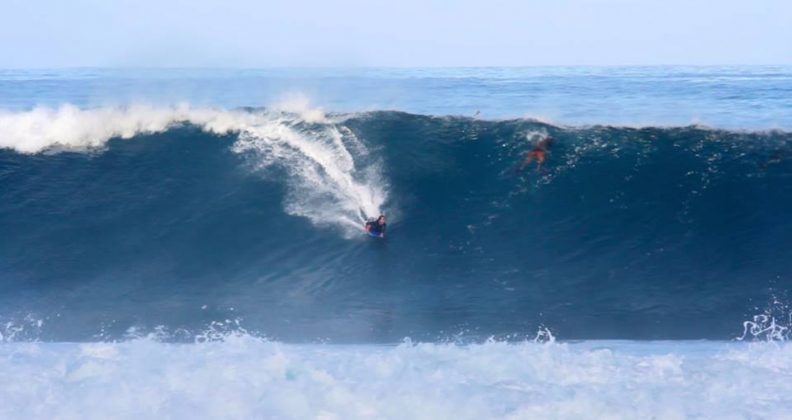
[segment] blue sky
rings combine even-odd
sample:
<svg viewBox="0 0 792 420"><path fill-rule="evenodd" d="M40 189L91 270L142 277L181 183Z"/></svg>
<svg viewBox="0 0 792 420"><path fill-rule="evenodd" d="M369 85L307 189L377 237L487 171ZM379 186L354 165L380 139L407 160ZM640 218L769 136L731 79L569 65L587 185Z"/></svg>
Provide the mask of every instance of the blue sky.
<svg viewBox="0 0 792 420"><path fill-rule="evenodd" d="M377 66L467 66L721 64L792 64L792 0L543 0L450 1L418 0L261 1L245 0L208 1L204 0L2 0L0 19L0 67L142 66L156 67Z"/></svg>

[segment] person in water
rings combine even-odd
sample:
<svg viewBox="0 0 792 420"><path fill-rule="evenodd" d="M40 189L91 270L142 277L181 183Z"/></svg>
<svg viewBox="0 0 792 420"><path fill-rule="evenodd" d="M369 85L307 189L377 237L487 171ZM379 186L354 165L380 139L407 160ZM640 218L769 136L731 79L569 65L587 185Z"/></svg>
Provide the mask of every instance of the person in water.
<svg viewBox="0 0 792 420"><path fill-rule="evenodd" d="M387 225L386 220L384 215L380 215L376 220L370 221L365 224L365 231L371 235L380 237L384 239Z"/></svg>
<svg viewBox="0 0 792 420"><path fill-rule="evenodd" d="M548 136L536 143L531 151L527 152L522 162L519 167L519 171L523 170L535 160L537 163L537 170L541 169L554 142L553 138Z"/></svg>

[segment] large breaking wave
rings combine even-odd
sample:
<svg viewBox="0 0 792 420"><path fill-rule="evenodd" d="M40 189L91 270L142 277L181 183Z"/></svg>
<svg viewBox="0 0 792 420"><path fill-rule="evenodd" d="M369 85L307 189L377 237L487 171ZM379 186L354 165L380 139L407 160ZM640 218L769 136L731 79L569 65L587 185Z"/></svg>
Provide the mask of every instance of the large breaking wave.
<svg viewBox="0 0 792 420"><path fill-rule="evenodd" d="M790 134L783 132L737 132L698 127L562 127L530 120L494 121L385 112L330 116L310 109L197 109L186 105L166 108L142 107L83 109L66 107L0 114L0 230L3 320L18 321L31 316L42 322L38 338L59 340L122 337L130 328L192 330L219 319L241 319L249 330L288 341L392 342L407 336L432 340L462 337L522 337L544 323L566 338L731 338L740 334L744 320L787 292L792 204ZM557 140L544 169L517 169L532 142L551 135ZM363 219L384 212L390 217L389 239L373 242L357 234Z"/></svg>

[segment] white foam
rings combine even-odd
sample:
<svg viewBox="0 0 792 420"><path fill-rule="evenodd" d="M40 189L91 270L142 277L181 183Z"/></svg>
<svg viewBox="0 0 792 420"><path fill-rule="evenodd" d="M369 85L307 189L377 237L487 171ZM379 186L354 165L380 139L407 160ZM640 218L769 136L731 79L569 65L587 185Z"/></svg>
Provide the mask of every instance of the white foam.
<svg viewBox="0 0 792 420"><path fill-rule="evenodd" d="M307 217L319 224L336 224L348 227L347 232L359 231L362 222L361 211L369 217L378 214L385 199L385 191L376 162L360 167L356 159L367 159L367 152L352 132L331 124L325 124L297 129L288 120L269 124L261 124L247 128L233 148L235 152L251 155L258 168L263 170L276 163L290 174L290 189L286 209L291 214Z"/></svg>
<svg viewBox="0 0 792 420"><path fill-rule="evenodd" d="M186 104L170 107L154 107L146 105L136 105L121 107L82 109L66 103L58 108L38 107L28 111L18 112L0 112L0 148L9 148L21 153L38 153L54 147L77 151L102 147L111 138L129 139L139 134L163 132L175 124L186 122L192 123L213 132L222 134L231 131L244 129L246 123L255 116L243 112L193 108Z"/></svg>
<svg viewBox="0 0 792 420"><path fill-rule="evenodd" d="M284 95L272 105L273 108L279 110L299 115L301 119L307 122L312 123L326 122L326 115L322 109L311 105L310 98L301 93L290 93Z"/></svg>
<svg viewBox="0 0 792 420"><path fill-rule="evenodd" d="M247 155L260 170L277 164L288 172L289 197L284 207L288 213L309 218L314 224L342 226L348 234L359 230L364 215L371 217L379 214L387 195L377 162L370 157L364 144L338 121L330 121L320 109L310 109L307 99L298 96L282 103L272 111L248 111L205 108L194 108L187 104L170 107L155 107L143 105L111 108L81 109L71 105L64 105L56 109L41 107L29 111L0 113L0 148L9 148L21 153L37 153L49 150L66 150L79 151L100 149L112 138L129 139L139 134L161 133L178 124L189 123L215 134L239 133L239 139L233 147L233 151Z"/></svg>
<svg viewBox="0 0 792 420"><path fill-rule="evenodd" d="M496 342L470 345L430 344L383 346L288 345L235 334L224 341L195 344L165 344L147 338L118 343L0 343L0 418L48 419L159 418L406 418L429 419L528 418L785 418L792 406L792 346L777 343L635 342L587 342L572 344L511 344Z"/></svg>

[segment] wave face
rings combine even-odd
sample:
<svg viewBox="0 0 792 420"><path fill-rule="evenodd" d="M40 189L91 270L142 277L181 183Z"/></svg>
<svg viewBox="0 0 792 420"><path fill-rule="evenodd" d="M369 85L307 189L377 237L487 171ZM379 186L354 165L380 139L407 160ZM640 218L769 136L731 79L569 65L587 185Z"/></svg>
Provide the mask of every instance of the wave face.
<svg viewBox="0 0 792 420"><path fill-rule="evenodd" d="M173 333L199 330L214 321L242 322L249 331L286 341L393 342L408 336L423 340L494 336L521 338L545 324L567 339L727 339L741 334L742 321L773 300L786 298L792 266L787 250L792 246L792 135L784 132L735 132L693 127L669 128L561 127L530 120L493 121L384 112L328 116L303 110L181 108L41 109L0 115L0 288L0 316L10 325L37 318L36 338L60 341L123 337L131 327L148 331L159 326ZM516 169L533 140L548 136L557 139L544 170ZM358 229L363 219L384 212L389 218L388 239L365 238Z"/></svg>

